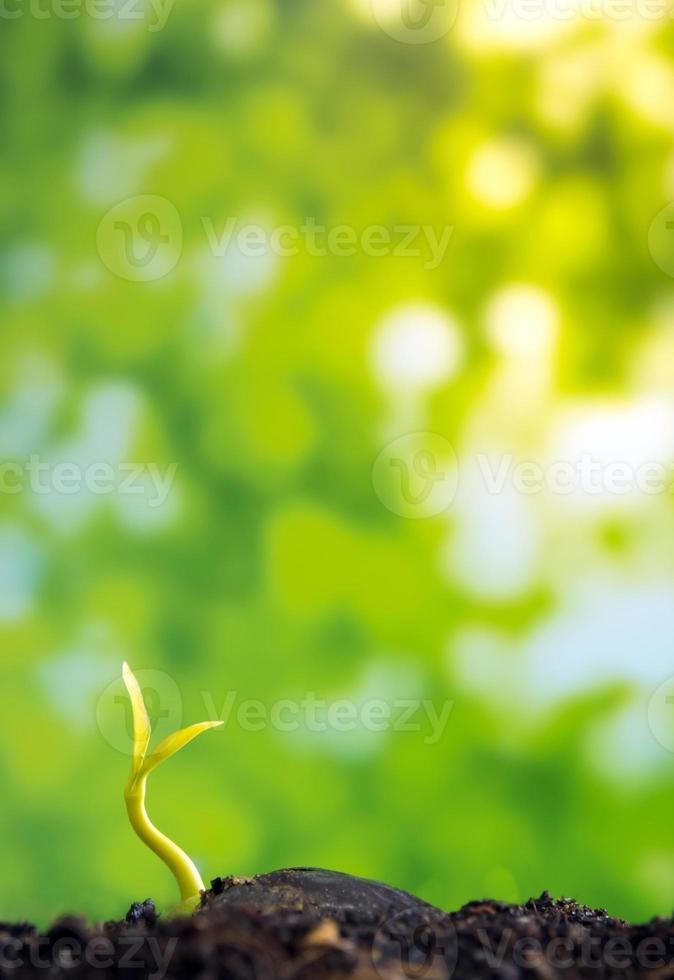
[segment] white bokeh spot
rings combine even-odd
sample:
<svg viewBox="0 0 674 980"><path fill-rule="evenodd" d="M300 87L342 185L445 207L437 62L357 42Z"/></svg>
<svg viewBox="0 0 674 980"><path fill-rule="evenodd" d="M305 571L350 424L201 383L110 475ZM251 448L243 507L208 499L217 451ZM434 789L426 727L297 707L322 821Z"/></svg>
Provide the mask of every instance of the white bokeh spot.
<svg viewBox="0 0 674 980"><path fill-rule="evenodd" d="M556 342L560 316L558 306L550 295L538 287L528 284L513 283L504 287L491 298L486 311L486 333L493 347L501 354L519 359L536 358L548 354Z"/></svg>
<svg viewBox="0 0 674 980"><path fill-rule="evenodd" d="M416 392L434 388L451 379L460 367L463 347L461 330L457 322L442 308L430 304L418 303L399 307L384 316L375 328L371 356L374 373L382 386L390 390Z"/></svg>

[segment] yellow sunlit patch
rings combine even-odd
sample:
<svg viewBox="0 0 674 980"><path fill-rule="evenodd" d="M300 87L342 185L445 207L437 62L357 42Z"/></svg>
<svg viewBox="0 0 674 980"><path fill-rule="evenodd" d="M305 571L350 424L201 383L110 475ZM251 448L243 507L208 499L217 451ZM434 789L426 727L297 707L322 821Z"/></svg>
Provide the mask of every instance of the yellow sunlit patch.
<svg viewBox="0 0 674 980"><path fill-rule="evenodd" d="M559 310L553 299L544 291L534 285L513 283L500 290L489 303L486 316L486 327L488 336L493 346L504 355L528 358L547 353L555 342L559 318Z"/></svg>
<svg viewBox="0 0 674 980"><path fill-rule="evenodd" d="M549 45L555 44L582 25L583 18L580 13L566 7L557 0L541 0L533 5L527 0L473 0L463 5L457 27L458 37L464 47L477 53L486 53L499 50L531 50L540 51Z"/></svg>
<svg viewBox="0 0 674 980"><path fill-rule="evenodd" d="M354 12L364 20L372 20L375 14L378 20L387 21L393 23L400 18L401 6L401 0L350 0L350 4Z"/></svg>
<svg viewBox="0 0 674 980"><path fill-rule="evenodd" d="M509 209L521 203L530 193L535 183L538 173L538 162L532 149L521 141L510 139L494 139L486 142L477 147L468 162L466 178L467 188L475 198L485 205L496 210Z"/></svg>
<svg viewBox="0 0 674 980"><path fill-rule="evenodd" d="M668 60L661 56L651 55L643 55L626 64L618 80L623 100L633 111L645 121L657 127L665 128L669 131L674 124L674 100L671 95L674 88L674 70Z"/></svg>

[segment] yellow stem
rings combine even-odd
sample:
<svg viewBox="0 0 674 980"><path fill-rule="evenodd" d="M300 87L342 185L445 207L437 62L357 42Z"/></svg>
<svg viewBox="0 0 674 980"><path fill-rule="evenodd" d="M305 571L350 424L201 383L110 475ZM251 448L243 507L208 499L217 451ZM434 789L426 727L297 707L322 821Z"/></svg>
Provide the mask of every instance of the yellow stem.
<svg viewBox="0 0 674 980"><path fill-rule="evenodd" d="M125 791L125 800L129 819L137 835L168 867L177 881L183 902L195 902L205 887L197 868L187 854L155 827L148 816L145 805L147 773L132 777Z"/></svg>

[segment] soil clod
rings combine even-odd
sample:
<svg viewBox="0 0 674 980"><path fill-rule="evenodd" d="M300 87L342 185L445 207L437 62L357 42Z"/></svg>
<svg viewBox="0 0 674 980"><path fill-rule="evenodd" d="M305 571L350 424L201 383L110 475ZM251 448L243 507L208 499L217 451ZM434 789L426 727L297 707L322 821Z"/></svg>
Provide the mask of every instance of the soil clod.
<svg viewBox="0 0 674 980"><path fill-rule="evenodd" d="M149 926L153 926L157 923L158 916L154 902L150 899L147 899L143 902L133 903L126 915L125 920L127 924L135 924L143 922Z"/></svg>
<svg viewBox="0 0 674 980"><path fill-rule="evenodd" d="M316 869L289 869L251 878L215 878L194 916L159 917L151 899L133 904L123 921L91 926L73 915L56 921L44 935L27 923L0 923L0 980L63 980L64 976L76 980L248 980L452 980L584 980L590 978L674 980L674 919L658 917L643 925L631 925L601 909L593 909L566 898L553 899L547 891L519 906L491 900L471 901L455 913L445 913L405 892L379 883Z"/></svg>

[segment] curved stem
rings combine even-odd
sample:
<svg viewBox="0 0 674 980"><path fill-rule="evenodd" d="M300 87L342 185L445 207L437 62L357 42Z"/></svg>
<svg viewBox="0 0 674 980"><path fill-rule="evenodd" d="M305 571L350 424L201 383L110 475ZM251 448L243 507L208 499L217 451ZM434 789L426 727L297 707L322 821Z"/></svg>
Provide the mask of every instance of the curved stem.
<svg viewBox="0 0 674 980"><path fill-rule="evenodd" d="M153 825L147 813L145 805L147 774L140 774L131 778L125 792L125 801L129 819L137 835L168 867L176 879L180 890L182 902L186 902L198 899L201 891L206 890L203 881L195 865L185 852L183 851Z"/></svg>

